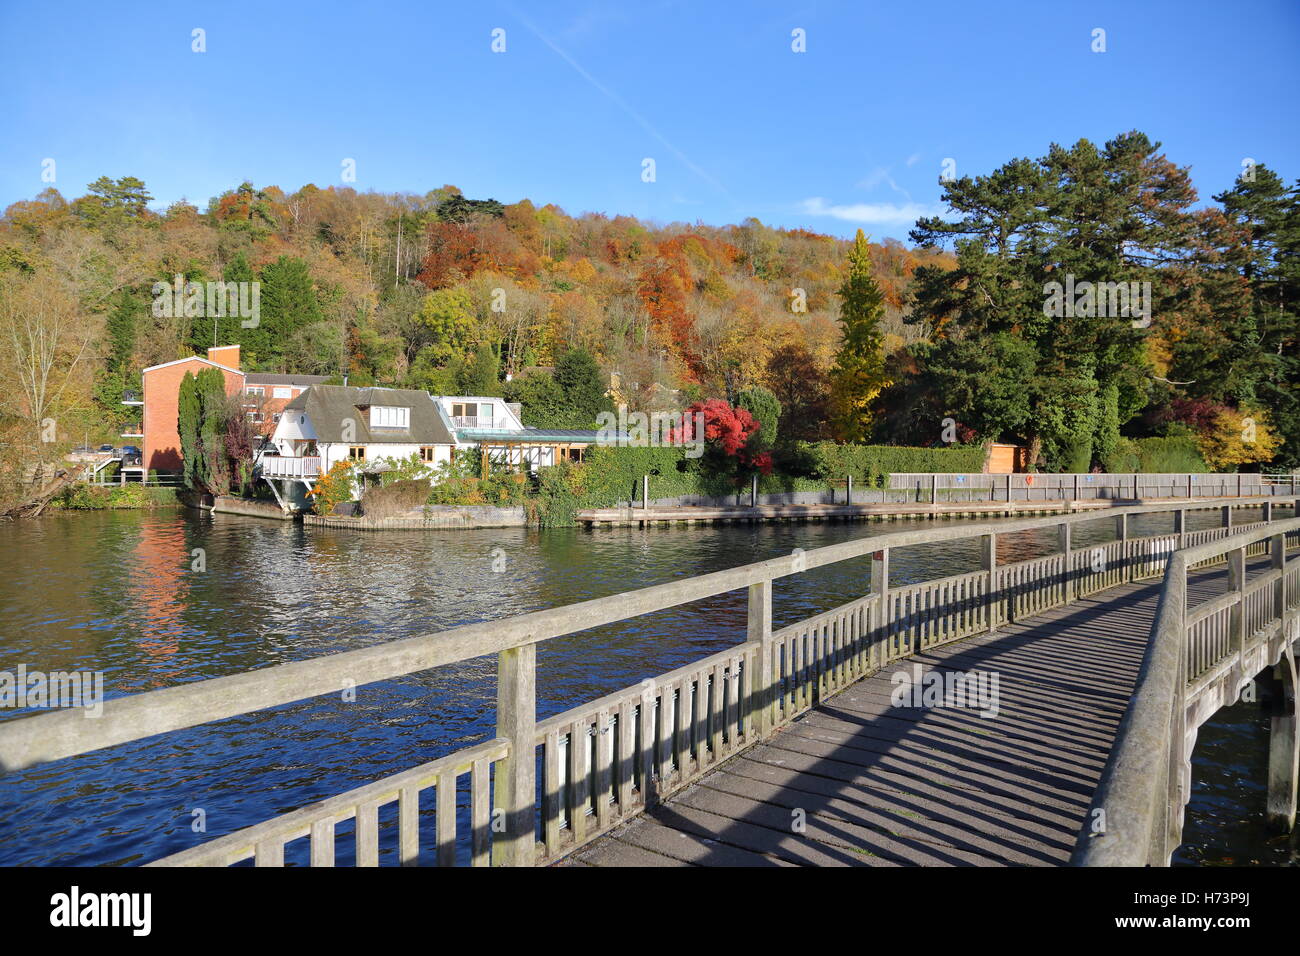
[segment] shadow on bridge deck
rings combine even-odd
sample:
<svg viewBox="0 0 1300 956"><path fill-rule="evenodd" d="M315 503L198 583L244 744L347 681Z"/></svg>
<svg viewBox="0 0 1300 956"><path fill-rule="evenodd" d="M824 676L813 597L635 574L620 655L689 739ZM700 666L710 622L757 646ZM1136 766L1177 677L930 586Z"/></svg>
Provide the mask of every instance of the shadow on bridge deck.
<svg viewBox="0 0 1300 956"><path fill-rule="evenodd" d="M1160 579L1119 586L1047 613L896 662L827 699L769 739L736 756L657 807L570 855L565 865L627 866L938 865L1063 865L1068 861L1135 683L1156 610ZM982 716L978 708L893 707L891 675L916 665L926 672L981 672L998 677L997 715ZM1189 603L1198 603L1227 590L1227 572L1221 568L1194 573L1189 582ZM1250 576L1269 568L1265 559L1249 563Z"/></svg>

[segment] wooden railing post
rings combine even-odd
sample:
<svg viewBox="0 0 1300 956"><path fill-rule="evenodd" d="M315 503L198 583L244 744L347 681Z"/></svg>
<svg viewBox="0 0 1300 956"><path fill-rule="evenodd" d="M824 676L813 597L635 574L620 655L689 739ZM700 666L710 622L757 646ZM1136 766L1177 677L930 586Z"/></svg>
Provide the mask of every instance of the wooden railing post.
<svg viewBox="0 0 1300 956"><path fill-rule="evenodd" d="M1066 521L1058 525L1058 549L1064 554L1064 579L1063 597L1066 604L1073 602L1075 589L1071 563L1072 561L1071 524Z"/></svg>
<svg viewBox="0 0 1300 956"><path fill-rule="evenodd" d="M497 765L494 789L495 814L501 821L492 844L492 863L496 866L532 866L535 855L534 815L535 803L535 747L536 706L535 645L529 644L499 652L497 672L497 736L510 741L508 756Z"/></svg>
<svg viewBox="0 0 1300 956"><path fill-rule="evenodd" d="M1190 767L1186 752L1187 744L1186 721L1186 682L1188 647L1186 612L1187 568L1183 563L1176 572L1179 578L1171 594L1174 604L1173 623L1177 637L1177 658L1170 725L1169 760L1167 767L1165 812L1163 816L1163 831L1159 858L1148 858L1148 864L1154 866L1167 866L1173 853L1181 842L1183 809L1189 796L1187 789L1190 783Z"/></svg>
<svg viewBox="0 0 1300 956"><path fill-rule="evenodd" d="M851 473L846 476L846 505L852 505L852 477ZM833 492L832 494L832 504L833 502Z"/></svg>
<svg viewBox="0 0 1300 956"><path fill-rule="evenodd" d="M873 552L871 562L870 593L875 599L871 606L870 619L870 640L881 648L875 664L881 669L888 663L891 648L887 632L888 623L887 610L889 591L889 551ZM875 655L875 651L869 651L868 661L870 665Z"/></svg>
<svg viewBox="0 0 1300 956"><path fill-rule="evenodd" d="M772 637L772 581L766 580L750 585L748 591L747 640L759 642L757 671L751 683L753 705L757 710L755 723L759 740L770 736L775 726L776 712L775 681L775 649Z"/></svg>
<svg viewBox="0 0 1300 956"><path fill-rule="evenodd" d="M1241 666L1245 643L1245 586L1246 548L1242 547L1226 553L1229 577L1229 590L1236 592L1238 602L1231 607L1229 619L1229 638L1235 645L1238 657L1238 665Z"/></svg>
<svg viewBox="0 0 1300 956"><path fill-rule="evenodd" d="M1270 546L1271 568L1279 572L1284 572L1285 568L1286 534L1279 534L1270 538ZM1279 573L1277 581L1274 586L1274 602L1273 617L1284 621L1287 604L1286 583L1285 573Z"/></svg>
<svg viewBox="0 0 1300 956"><path fill-rule="evenodd" d="M1128 526L1127 515L1118 515L1115 519L1115 536L1120 545L1118 558L1121 563L1121 581L1131 581L1133 577L1133 570L1132 563L1129 559Z"/></svg>
<svg viewBox="0 0 1300 956"><path fill-rule="evenodd" d="M985 596L984 600L986 624L989 630L994 630L999 622L998 608L999 604L995 599L995 589L997 577L996 571L997 565L997 534L988 534L981 537L981 559L982 567L985 572Z"/></svg>

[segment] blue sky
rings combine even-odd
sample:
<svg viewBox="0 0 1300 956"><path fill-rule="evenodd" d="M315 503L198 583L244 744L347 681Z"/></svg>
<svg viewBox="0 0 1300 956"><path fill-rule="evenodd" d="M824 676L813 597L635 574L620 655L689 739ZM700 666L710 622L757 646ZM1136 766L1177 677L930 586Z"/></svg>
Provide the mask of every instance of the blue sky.
<svg viewBox="0 0 1300 956"><path fill-rule="evenodd" d="M421 192L452 182L471 197L556 203L572 214L590 211L721 225L755 215L769 224L904 238L915 215L938 211L940 165L951 157L959 175L986 172L1016 155L1041 156L1051 142L1103 141L1135 127L1162 143L1171 160L1190 167L1203 200L1229 186L1247 157L1266 163L1291 182L1300 176L1300 132L1294 101L1300 86L1300 0L1093 2L712 3L708 2L567 3L417 2L24 3L2 0L0 15L0 206L40 192L43 159L54 159L55 186L71 198L101 174L143 178L160 208L182 196L198 204L248 178L260 186L343 185L343 160L356 160L356 189ZM1091 52L1093 29L1105 29L1106 53ZM505 29L505 53L492 53L492 30ZM794 29L806 31L806 53L791 51ZM205 30L206 53L192 52L193 29ZM655 159L656 182L641 181L646 157Z"/></svg>

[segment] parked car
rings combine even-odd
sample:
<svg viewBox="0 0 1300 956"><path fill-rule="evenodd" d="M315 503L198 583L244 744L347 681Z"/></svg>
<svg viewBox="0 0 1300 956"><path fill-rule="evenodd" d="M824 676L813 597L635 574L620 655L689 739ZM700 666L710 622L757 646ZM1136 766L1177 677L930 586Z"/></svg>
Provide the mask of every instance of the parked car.
<svg viewBox="0 0 1300 956"><path fill-rule="evenodd" d="M116 455L116 448L111 444L103 444L98 447L97 452L100 453L106 453L112 455Z"/></svg>

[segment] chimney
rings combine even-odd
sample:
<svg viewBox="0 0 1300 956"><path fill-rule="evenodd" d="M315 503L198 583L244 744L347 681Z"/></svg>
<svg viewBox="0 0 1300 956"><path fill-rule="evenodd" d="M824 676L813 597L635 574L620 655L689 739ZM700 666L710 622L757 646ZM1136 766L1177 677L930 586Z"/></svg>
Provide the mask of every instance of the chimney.
<svg viewBox="0 0 1300 956"><path fill-rule="evenodd" d="M240 370L240 344L226 346L212 347L207 349L207 358L214 363L236 370Z"/></svg>

